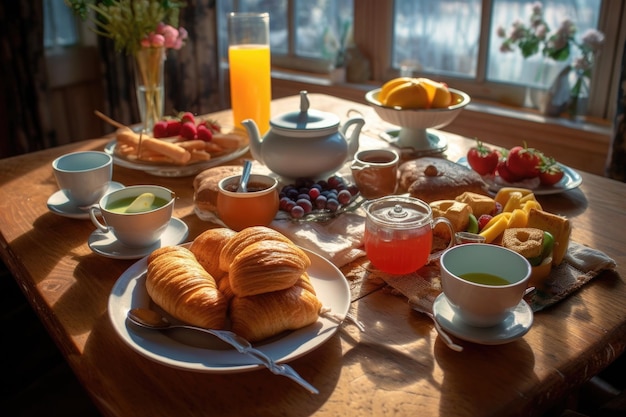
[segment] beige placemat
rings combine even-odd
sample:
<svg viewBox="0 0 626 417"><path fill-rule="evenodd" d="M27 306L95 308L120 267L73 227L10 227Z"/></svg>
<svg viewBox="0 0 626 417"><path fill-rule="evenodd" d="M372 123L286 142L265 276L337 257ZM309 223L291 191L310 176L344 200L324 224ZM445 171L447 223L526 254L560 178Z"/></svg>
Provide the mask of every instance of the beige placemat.
<svg viewBox="0 0 626 417"><path fill-rule="evenodd" d="M577 290L605 270L614 269L616 265L615 261L602 252L571 241L563 262L558 267L554 268L542 287L530 294L526 299L534 312L542 310L558 302ZM433 263L414 273L400 276L394 276L379 272L370 271L383 280L398 293L410 299L417 299L432 303L437 296L442 291L438 263Z"/></svg>

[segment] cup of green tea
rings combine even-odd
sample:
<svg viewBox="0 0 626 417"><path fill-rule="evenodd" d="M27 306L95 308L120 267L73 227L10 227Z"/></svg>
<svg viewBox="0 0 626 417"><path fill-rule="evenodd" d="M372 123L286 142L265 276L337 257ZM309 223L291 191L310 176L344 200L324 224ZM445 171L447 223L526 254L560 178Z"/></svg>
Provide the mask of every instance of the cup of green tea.
<svg viewBox="0 0 626 417"><path fill-rule="evenodd" d="M98 205L90 208L90 217L93 224L103 233L112 233L118 241L128 246L135 247L147 247L157 242L169 224L173 213L175 198L175 193L166 188L154 185L137 185L113 191L103 196L99 201ZM100 216L104 223L99 221Z"/></svg>
<svg viewBox="0 0 626 417"><path fill-rule="evenodd" d="M467 324L479 327L487 327L494 326L502 322L507 316L521 301L528 284L531 272L531 266L525 258L512 250L497 245L476 243L470 243L455 246L445 251L440 258L441 278L443 292L456 316Z"/></svg>

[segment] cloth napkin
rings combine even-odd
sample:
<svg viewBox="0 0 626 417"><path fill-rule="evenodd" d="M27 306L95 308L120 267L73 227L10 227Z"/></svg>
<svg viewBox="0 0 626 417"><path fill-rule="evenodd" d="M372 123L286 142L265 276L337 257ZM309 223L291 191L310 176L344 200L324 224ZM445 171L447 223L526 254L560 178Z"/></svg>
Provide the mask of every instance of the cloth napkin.
<svg viewBox="0 0 626 417"><path fill-rule="evenodd" d="M286 212L279 212L276 217L269 226L287 236L297 245L310 250L325 258L339 268L365 255L362 245L365 219L365 212L361 207L353 212L348 212L324 222L304 221L293 221ZM196 206L195 213L201 219L221 226L227 227L214 212L199 210Z"/></svg>

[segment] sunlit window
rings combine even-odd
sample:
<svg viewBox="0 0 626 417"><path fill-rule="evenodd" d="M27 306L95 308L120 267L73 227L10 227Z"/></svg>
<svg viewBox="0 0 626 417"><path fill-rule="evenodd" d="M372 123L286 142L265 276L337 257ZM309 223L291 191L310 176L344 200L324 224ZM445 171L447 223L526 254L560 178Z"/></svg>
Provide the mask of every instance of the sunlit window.
<svg viewBox="0 0 626 417"><path fill-rule="evenodd" d="M66 6L64 2L59 0L43 0L44 12L44 45L47 49L59 46L68 46L78 43L78 35L75 18L70 8Z"/></svg>
<svg viewBox="0 0 626 417"><path fill-rule="evenodd" d="M326 72L343 64L345 49L352 34L353 12L353 0L242 0L234 2L223 0L217 2L217 17L220 42L220 56L225 57L227 49L227 15L231 12L270 12L270 43L273 65L318 72Z"/></svg>

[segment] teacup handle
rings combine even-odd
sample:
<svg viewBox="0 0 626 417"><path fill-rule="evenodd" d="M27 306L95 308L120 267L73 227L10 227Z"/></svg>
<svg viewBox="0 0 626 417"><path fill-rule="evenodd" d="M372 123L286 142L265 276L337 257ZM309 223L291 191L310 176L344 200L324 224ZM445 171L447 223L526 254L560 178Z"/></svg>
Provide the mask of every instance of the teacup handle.
<svg viewBox="0 0 626 417"><path fill-rule="evenodd" d="M455 242L455 232L454 227L448 219L444 217L438 217L433 219L432 228L433 230L437 224L442 223L446 224L449 229L451 237L447 247L439 251L430 254L428 261L429 262L436 260L442 255L444 251L454 246Z"/></svg>
<svg viewBox="0 0 626 417"><path fill-rule="evenodd" d="M101 216L101 210L98 208L100 207L92 206L89 212L91 221L98 229L104 233L108 233L109 231L109 227L104 225L98 221L97 217L96 217L99 213Z"/></svg>

